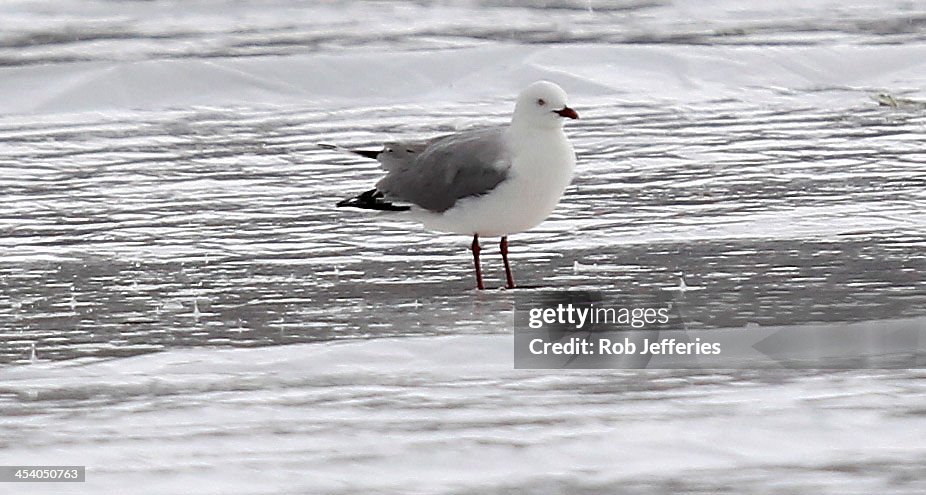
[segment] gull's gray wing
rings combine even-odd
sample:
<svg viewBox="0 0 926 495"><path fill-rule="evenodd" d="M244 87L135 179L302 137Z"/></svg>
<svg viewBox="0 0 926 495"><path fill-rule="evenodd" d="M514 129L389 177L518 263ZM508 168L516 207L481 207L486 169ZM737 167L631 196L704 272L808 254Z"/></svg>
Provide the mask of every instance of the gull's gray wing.
<svg viewBox="0 0 926 495"><path fill-rule="evenodd" d="M408 202L433 212L443 212L451 208L459 199L486 194L507 178L511 163L504 136L504 127L466 131L433 139L426 143L390 143L377 158L388 173L375 186L390 201Z"/></svg>

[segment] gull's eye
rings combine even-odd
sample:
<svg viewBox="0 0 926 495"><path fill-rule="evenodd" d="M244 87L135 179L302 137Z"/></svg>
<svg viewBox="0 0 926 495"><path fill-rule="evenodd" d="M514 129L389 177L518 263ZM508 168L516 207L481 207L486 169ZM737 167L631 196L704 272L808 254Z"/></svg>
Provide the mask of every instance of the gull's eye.
<svg viewBox="0 0 926 495"><path fill-rule="evenodd" d="M537 100L537 104L540 106L542 106L546 105L546 101L542 98L540 98Z"/></svg>

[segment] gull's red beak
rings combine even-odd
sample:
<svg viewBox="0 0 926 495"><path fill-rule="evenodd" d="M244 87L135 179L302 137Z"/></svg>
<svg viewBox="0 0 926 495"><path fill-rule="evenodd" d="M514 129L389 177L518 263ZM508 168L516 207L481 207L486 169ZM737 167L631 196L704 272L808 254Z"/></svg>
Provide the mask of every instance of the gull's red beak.
<svg viewBox="0 0 926 495"><path fill-rule="evenodd" d="M578 119L579 117L576 111L567 106L562 109L554 111L554 112L563 117L567 117L571 119Z"/></svg>

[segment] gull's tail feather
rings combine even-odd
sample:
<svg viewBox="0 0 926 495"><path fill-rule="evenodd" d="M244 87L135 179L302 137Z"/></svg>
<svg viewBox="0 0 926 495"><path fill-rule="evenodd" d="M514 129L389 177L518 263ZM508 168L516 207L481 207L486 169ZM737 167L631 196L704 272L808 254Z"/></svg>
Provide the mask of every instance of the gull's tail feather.
<svg viewBox="0 0 926 495"><path fill-rule="evenodd" d="M374 188L357 196L340 201L336 206L341 207L353 207L363 209L386 211L408 211L411 207L402 205L396 205L385 200L383 193Z"/></svg>
<svg viewBox="0 0 926 495"><path fill-rule="evenodd" d="M373 159L377 159L379 155L384 151L382 150L354 150L345 148L337 145L326 143L317 143L320 148L339 151L350 153L362 156L368 158Z"/></svg>

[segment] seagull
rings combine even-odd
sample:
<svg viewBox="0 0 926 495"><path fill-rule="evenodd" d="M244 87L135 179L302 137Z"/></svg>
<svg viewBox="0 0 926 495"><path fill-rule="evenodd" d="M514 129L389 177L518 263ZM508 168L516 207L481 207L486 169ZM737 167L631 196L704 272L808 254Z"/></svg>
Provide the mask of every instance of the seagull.
<svg viewBox="0 0 926 495"><path fill-rule="evenodd" d="M381 150L351 150L328 144L319 145L327 149L338 149L378 161L386 173L370 190L337 203L337 207L350 207L396 213L421 223L426 229L471 236L477 290L484 290L480 258L480 237L500 237L499 247L503 259L508 290L516 287L508 257L508 236L531 229L545 220L554 209L572 179L576 155L563 130L564 119L578 119L578 113L568 106L566 92L550 81L537 81L519 93L510 124L502 126L472 129L423 141L387 142Z"/></svg>

